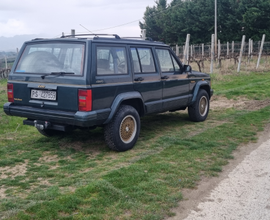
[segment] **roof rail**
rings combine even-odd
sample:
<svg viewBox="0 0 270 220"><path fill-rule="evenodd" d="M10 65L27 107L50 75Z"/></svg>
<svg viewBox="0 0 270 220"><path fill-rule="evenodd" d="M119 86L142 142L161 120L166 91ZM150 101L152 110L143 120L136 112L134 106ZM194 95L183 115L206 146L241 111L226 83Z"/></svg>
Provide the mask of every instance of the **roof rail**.
<svg viewBox="0 0 270 220"><path fill-rule="evenodd" d="M116 34L77 34L73 35L64 35L60 37L63 38L73 37L82 36L94 36L98 38L100 37L98 36L113 36L117 39L122 39Z"/></svg>
<svg viewBox="0 0 270 220"><path fill-rule="evenodd" d="M153 41L153 39L149 37L148 37L144 39L141 37L122 37L122 39L133 39L146 40Z"/></svg>
<svg viewBox="0 0 270 220"><path fill-rule="evenodd" d="M47 38L34 38L36 39L32 39L32 41L39 40L49 39Z"/></svg>

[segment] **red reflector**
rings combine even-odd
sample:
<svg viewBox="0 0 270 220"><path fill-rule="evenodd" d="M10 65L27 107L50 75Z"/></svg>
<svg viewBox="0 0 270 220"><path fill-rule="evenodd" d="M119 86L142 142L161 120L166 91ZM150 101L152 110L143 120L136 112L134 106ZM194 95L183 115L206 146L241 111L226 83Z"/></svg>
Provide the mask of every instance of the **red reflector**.
<svg viewBox="0 0 270 220"><path fill-rule="evenodd" d="M7 90L8 102L14 102L14 95L13 88L13 84L7 84Z"/></svg>
<svg viewBox="0 0 270 220"><path fill-rule="evenodd" d="M91 111L92 109L92 91L90 90L79 90L78 92L78 96L79 104L78 102L79 110L80 111Z"/></svg>

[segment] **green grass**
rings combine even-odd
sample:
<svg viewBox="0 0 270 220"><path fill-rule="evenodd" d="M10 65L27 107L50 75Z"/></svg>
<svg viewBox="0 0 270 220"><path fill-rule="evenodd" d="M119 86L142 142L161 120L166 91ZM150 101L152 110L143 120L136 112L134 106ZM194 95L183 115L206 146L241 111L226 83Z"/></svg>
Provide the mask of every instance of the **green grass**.
<svg viewBox="0 0 270 220"><path fill-rule="evenodd" d="M32 126L22 126L22 118L7 116L0 108L0 195L4 193L5 197L0 198L0 218L12 219L134 219L155 220L174 215L171 210L183 199L181 191L185 188L194 188L202 177L217 176L229 160L233 159L232 153L240 144L256 141L257 133L262 130L270 118L270 105L255 111L249 110L240 110L235 108L215 110L210 110L207 121L200 123L194 123L189 120L186 112L181 112L152 115L142 118L142 125L140 137L134 149L127 152L119 153L111 151L105 146L102 127L91 131L75 131L71 134L52 138L43 137ZM225 96L231 99L236 99L240 96L253 100L264 100L270 98L268 85L270 80L270 73L251 73L232 76L221 76L213 75L213 87L217 96ZM6 101L6 80L1 80L0 85L0 103L1 107Z"/></svg>
<svg viewBox="0 0 270 220"><path fill-rule="evenodd" d="M215 94L220 95L224 95L228 98L231 98L241 96L245 96L249 98L249 99L262 100L270 97L270 91L269 82L270 84L269 72L261 73L255 73L253 72L249 74L243 74L231 75L223 76L222 80L218 81L214 78L218 75L213 76L213 87L216 92Z"/></svg>

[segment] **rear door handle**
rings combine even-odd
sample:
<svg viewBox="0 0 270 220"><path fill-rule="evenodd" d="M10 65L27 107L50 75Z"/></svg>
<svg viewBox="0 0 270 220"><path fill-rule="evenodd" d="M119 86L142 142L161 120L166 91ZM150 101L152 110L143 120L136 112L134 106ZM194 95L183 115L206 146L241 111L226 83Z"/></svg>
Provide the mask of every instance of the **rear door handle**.
<svg viewBox="0 0 270 220"><path fill-rule="evenodd" d="M134 81L139 82L144 80L144 78L140 77L136 78L135 77Z"/></svg>
<svg viewBox="0 0 270 220"><path fill-rule="evenodd" d="M168 77L170 76L165 76L161 77L161 79L165 79L165 80L170 78Z"/></svg>

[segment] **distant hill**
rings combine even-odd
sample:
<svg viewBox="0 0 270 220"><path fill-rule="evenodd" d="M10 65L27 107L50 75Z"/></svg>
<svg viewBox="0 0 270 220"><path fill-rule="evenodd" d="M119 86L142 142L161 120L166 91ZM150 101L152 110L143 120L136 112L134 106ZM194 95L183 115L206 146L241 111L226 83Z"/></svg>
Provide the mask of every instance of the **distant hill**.
<svg viewBox="0 0 270 220"><path fill-rule="evenodd" d="M0 51L0 59L4 59L5 57L9 58L10 57L16 57L17 53L15 51L3 52L5 51Z"/></svg>
<svg viewBox="0 0 270 220"><path fill-rule="evenodd" d="M17 35L13 37L6 37L0 36L0 52L3 51L16 51L17 48L20 49L23 43L26 41L32 40L32 39L40 37L44 37L45 36L35 35Z"/></svg>

